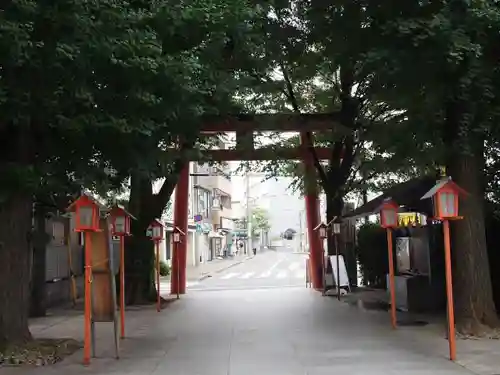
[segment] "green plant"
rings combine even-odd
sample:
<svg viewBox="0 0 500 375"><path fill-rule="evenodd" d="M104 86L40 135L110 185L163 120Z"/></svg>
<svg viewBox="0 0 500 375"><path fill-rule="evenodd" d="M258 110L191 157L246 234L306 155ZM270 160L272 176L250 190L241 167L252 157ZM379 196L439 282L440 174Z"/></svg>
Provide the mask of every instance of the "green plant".
<svg viewBox="0 0 500 375"><path fill-rule="evenodd" d="M166 276L170 275L170 266L164 261L160 261L160 276Z"/></svg>
<svg viewBox="0 0 500 375"><path fill-rule="evenodd" d="M386 284L386 275L388 272L388 263L387 244L384 229L377 224L369 223L361 226L358 232L357 256L359 263L364 285L379 288L385 288Z"/></svg>

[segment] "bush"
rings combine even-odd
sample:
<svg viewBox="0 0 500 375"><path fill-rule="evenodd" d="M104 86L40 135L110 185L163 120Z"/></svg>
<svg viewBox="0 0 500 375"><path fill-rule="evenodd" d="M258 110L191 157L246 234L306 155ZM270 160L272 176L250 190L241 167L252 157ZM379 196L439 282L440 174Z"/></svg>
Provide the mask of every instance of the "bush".
<svg viewBox="0 0 500 375"><path fill-rule="evenodd" d="M376 288L386 288L386 275L388 272L388 259L387 248L386 231L378 224L368 223L362 225L358 231L358 242L356 250L357 256L364 285Z"/></svg>
<svg viewBox="0 0 500 375"><path fill-rule="evenodd" d="M165 262L164 261L160 261L160 276L166 276L170 275L170 266Z"/></svg>

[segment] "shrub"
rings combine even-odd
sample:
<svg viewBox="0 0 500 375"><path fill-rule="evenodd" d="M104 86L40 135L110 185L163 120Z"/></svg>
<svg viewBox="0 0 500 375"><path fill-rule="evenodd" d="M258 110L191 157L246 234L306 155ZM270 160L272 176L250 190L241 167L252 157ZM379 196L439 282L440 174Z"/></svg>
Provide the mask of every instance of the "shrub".
<svg viewBox="0 0 500 375"><path fill-rule="evenodd" d="M364 285L377 288L386 288L386 275L388 272L388 259L387 248L386 231L378 224L368 223L362 225L359 229L357 234L358 242L356 252Z"/></svg>
<svg viewBox="0 0 500 375"><path fill-rule="evenodd" d="M170 266L165 262L164 261L160 261L160 276L166 276L170 275Z"/></svg>

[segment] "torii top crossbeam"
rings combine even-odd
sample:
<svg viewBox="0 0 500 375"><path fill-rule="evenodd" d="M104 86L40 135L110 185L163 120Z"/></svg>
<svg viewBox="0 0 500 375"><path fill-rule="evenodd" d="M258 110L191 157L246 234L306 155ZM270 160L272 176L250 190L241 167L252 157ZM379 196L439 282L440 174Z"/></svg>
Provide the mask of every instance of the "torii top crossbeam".
<svg viewBox="0 0 500 375"><path fill-rule="evenodd" d="M346 132L350 130L339 123L340 116L338 112L319 114L288 114L284 113L270 114L240 114L225 116L205 116L200 129L202 134L209 134L225 132L236 132L236 149L226 150L213 150L203 151L203 157L215 161L246 160L298 159L302 158L305 150L303 145L299 147L283 147L279 148L267 147L255 149L253 133L260 131L305 132L335 130L339 132ZM314 148L319 159L329 159L332 150L326 148Z"/></svg>

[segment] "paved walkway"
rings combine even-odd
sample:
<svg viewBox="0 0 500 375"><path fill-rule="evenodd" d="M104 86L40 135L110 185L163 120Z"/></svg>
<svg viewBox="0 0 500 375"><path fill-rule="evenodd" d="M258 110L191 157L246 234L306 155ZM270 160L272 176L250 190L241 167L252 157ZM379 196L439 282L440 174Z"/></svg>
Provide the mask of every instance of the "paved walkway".
<svg viewBox="0 0 500 375"><path fill-rule="evenodd" d="M403 328L391 330L387 313L367 312L304 288L212 292L193 292L176 301L158 314L153 308L131 309L127 312L127 339L122 341L121 360L114 359L110 324L101 323L97 326L98 338L97 357L87 369L81 365L81 352L52 367L29 370L23 369L1 369L0 374L77 375L81 374L178 375L356 375L376 374L421 375L471 375L470 371L446 359L447 341L427 332L421 333L418 328ZM69 336L82 339L82 317L74 316L50 325L50 318L39 320L31 327L36 336ZM458 357L468 358L467 347L459 342ZM497 364L488 375L498 373L500 361L493 357Z"/></svg>

